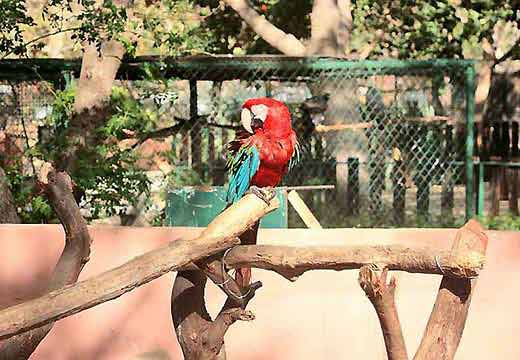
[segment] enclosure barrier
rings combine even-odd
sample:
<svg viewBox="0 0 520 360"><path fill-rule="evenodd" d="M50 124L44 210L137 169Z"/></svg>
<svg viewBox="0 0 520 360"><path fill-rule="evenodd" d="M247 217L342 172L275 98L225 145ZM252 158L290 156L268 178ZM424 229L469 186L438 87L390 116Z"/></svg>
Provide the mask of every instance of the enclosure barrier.
<svg viewBox="0 0 520 360"><path fill-rule="evenodd" d="M317 269L360 269L359 283L372 303L380 321L389 359L408 359L394 299L395 279L387 280L387 270L399 270L417 273L438 274L443 276L435 304L415 359L453 359L461 337L476 279L484 263L488 238L479 223L471 220L457 232L450 251L394 246L297 247L239 245L238 238L264 215L279 206L276 197L268 204L251 193L219 215L196 239L183 239L144 254L114 269L75 284L79 272L88 259L90 239L86 225L73 198L70 178L64 173L58 173L51 168L39 178L42 186L49 195L66 230L66 245L53 276L70 276L70 268L59 269L64 259L70 256L69 249L76 248L74 258L81 261L74 266L74 276L60 287L38 298L0 310L0 340L7 339L0 349L0 359L18 358L21 351L28 357L50 328L51 323L115 298L171 271L178 271L172 294L172 314L177 336L186 359L209 359L224 358L222 348L226 331L237 320L253 321L254 315L244 308L262 284L257 282L243 288L227 274L227 269L249 266L272 270L293 281L305 271ZM214 321L208 318L204 297L206 275L229 296Z"/></svg>
<svg viewBox="0 0 520 360"><path fill-rule="evenodd" d="M334 185L334 189L302 191L303 199L324 227L452 225L471 218L475 211L474 182L474 105L475 71L472 61L454 60L407 61L386 60L378 61L350 61L331 58L294 58L270 56L230 57L215 56L174 59L140 58L123 63L118 74L118 86L126 89L141 106L154 112L166 127L158 131L172 137L172 155L176 172L188 172L188 179L176 183L179 187L201 183L209 185L224 185L225 146L239 126L239 108L246 98L269 95L288 103L302 150L301 161L284 180L283 186ZM55 125L48 121L56 92L70 86L73 79L79 75L80 61L44 60L0 60L1 99L5 104L5 128L18 139L21 147L39 140L39 134L56 132ZM294 213L289 213L289 226L302 226ZM40 122L38 129L28 129L30 121Z"/></svg>

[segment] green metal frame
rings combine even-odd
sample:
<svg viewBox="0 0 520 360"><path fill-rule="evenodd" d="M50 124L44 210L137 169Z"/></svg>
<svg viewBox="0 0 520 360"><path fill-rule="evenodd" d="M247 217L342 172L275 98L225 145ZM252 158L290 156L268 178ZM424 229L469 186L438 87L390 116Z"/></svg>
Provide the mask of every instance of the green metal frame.
<svg viewBox="0 0 520 360"><path fill-rule="evenodd" d="M304 77L313 79L316 72L333 73L350 69L349 77L377 75L411 75L427 71L434 72L445 69L454 70L465 79L466 113L466 137L464 162L466 179L466 219L472 218L475 214L474 185L474 162L473 158L475 101L475 73L474 61L453 59L415 60L372 60L356 61L327 57L250 56L243 57L215 56L175 58L140 57L123 62L117 75L119 79L138 80L147 79L145 67L150 66L161 76L181 79L212 80L218 81L245 78L245 71L259 70L249 75L259 80L287 79L297 71ZM79 76L81 60L45 59L28 59L26 60L0 60L0 80L42 80L63 83L67 75ZM476 207L480 212L481 204Z"/></svg>
<svg viewBox="0 0 520 360"><path fill-rule="evenodd" d="M262 70L268 76L276 77L276 74L286 71L304 70L309 71L322 71L357 70L368 75L377 71L377 75L406 74L412 74L417 71L440 68L458 68L462 71L474 73L474 61L470 60L446 59L420 60L372 60L354 61L337 58L307 57L255 56L235 57L231 58L226 56L204 56L200 57L172 58L146 57L138 57L122 63L117 77L121 79L135 80L147 78L142 65L149 64L156 65L162 76L184 79L191 79L194 71L207 70L209 64L215 72L208 72L199 80L210 80L215 76L237 79L243 77L243 72L247 70ZM70 60L60 59L35 59L17 60L0 60L0 80L54 80L58 78L64 73L73 73L78 76L81 68L81 61L77 59ZM224 75L214 75L218 70L226 70Z"/></svg>
<svg viewBox="0 0 520 360"><path fill-rule="evenodd" d="M472 63L466 65L465 74L466 114L466 138L465 151L466 179L466 221L473 217L475 215L474 208L473 193L474 195L474 165L473 161L474 145L474 126L475 104L475 89L476 91L475 80L476 74L474 64Z"/></svg>

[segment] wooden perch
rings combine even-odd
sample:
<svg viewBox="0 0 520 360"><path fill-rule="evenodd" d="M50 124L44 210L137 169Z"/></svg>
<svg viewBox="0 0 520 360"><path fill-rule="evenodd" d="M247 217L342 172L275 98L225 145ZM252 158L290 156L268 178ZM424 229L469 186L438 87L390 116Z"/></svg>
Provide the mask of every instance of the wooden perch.
<svg viewBox="0 0 520 360"><path fill-rule="evenodd" d="M76 282L81 271L89 258L91 239L88 232L87 225L74 198L72 190L72 182L67 173L57 172L47 163L40 174L39 184L44 190L50 203L65 229L65 246L51 277L47 291L52 291ZM0 360L28 359L39 344L52 328L53 323L49 323L44 326L32 330L11 338L0 345Z"/></svg>
<svg viewBox="0 0 520 360"><path fill-rule="evenodd" d="M206 278L202 272L196 271L181 271L177 274L172 291L172 317L178 340L186 360L225 359L224 340L224 335L232 324L239 320L244 321L250 321L254 319L253 313L244 309L261 283L254 283L251 287L251 296L248 296L243 308L236 305L236 300L228 298L216 318L212 321L205 305L204 294Z"/></svg>
<svg viewBox="0 0 520 360"><path fill-rule="evenodd" d="M473 288L476 280L460 277L449 276L445 273L442 280L435 304L421 342L414 359L419 360L453 360L460 341L466 320ZM380 321L389 360L407 360L406 346L402 337L402 331L395 305L394 294L396 284L392 279L388 284L386 278L388 269L384 269L380 276L371 267L367 266L361 269L359 281L361 286L372 303ZM448 259L462 259L464 254L480 254L480 258L484 258L488 240L481 225L476 220L471 220L458 231L450 252ZM469 272L463 271L456 274L466 276Z"/></svg>
<svg viewBox="0 0 520 360"><path fill-rule="evenodd" d="M363 266L360 271L359 276L359 283L374 307L381 325L388 357L388 360L407 360L408 357L395 302L395 295L396 281L393 276L388 283L387 278L388 269L386 268L380 273L372 266Z"/></svg>
<svg viewBox="0 0 520 360"><path fill-rule="evenodd" d="M453 359L459 344L464 329L473 290L475 286L476 280L444 276L441 282L437 297L424 334L414 359L419 360L444 360ZM483 258L486 251L488 240L483 227L475 220L471 220L458 231L452 249L454 256L461 253L474 252L480 253Z"/></svg>
<svg viewBox="0 0 520 360"><path fill-rule="evenodd" d="M41 297L0 311L0 339L4 339L74 314L115 298L158 277L200 258L214 254L238 243L237 237L267 213L277 208L279 204L278 200L274 198L268 206L253 194L245 196L237 203L227 209L211 222L201 235L194 239L186 239L175 241L164 247L152 251L138 257L114 269L68 287L62 288Z"/></svg>
<svg viewBox="0 0 520 360"><path fill-rule="evenodd" d="M407 122L412 123L423 124L436 123L455 124L457 120L455 120L450 117L446 116L432 115L434 116L416 117L406 117L402 119L388 120L383 123L386 124L402 124ZM326 125L317 125L314 131L319 132L346 131L351 130L361 130L373 127L375 123L369 122L360 122L358 123L346 123Z"/></svg>
<svg viewBox="0 0 520 360"><path fill-rule="evenodd" d="M380 267L413 273L442 274L453 277L460 277L464 278L477 276L484 265L484 256L479 252L469 249L454 253L450 251L441 251L433 254L431 249L406 247L399 245L377 246L330 246L320 247L314 246L300 247L265 245L251 245L249 246L237 246L230 250L225 258L226 266L233 268L247 266L274 271L291 281L295 280L306 271L319 269L338 270L358 269L366 265L376 264Z"/></svg>
<svg viewBox="0 0 520 360"><path fill-rule="evenodd" d="M288 194L287 198L300 217L308 228L315 229L321 229L322 227L321 225L314 215L299 195L296 190L291 190Z"/></svg>

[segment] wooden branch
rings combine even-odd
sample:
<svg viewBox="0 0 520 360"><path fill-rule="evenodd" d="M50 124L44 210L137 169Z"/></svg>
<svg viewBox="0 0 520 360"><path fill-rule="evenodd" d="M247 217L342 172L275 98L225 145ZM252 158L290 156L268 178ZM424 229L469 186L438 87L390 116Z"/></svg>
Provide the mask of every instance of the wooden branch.
<svg viewBox="0 0 520 360"><path fill-rule="evenodd" d="M371 266L363 266L360 271L359 276L359 282L361 287L374 307L380 322L387 352L388 360L407 360L408 357L395 302L395 295L396 281L393 276L388 283L387 278L388 269L386 267L380 274Z"/></svg>
<svg viewBox="0 0 520 360"><path fill-rule="evenodd" d="M247 304L261 284L255 282L251 287L251 294L246 301L243 308L237 307L234 299L228 298L213 322L205 307L204 293L206 278L202 272L196 271L181 271L177 273L172 292L172 317L178 340L186 360L213 359L225 359L224 340L225 334L231 325L237 321L250 321L254 319L254 314L244 309Z"/></svg>
<svg viewBox="0 0 520 360"><path fill-rule="evenodd" d="M321 229L322 227L321 225L314 215L299 195L296 190L290 190L287 197L289 202L293 207L296 211L307 227L313 229Z"/></svg>
<svg viewBox="0 0 520 360"><path fill-rule="evenodd" d="M73 174L77 168L78 164L77 158L78 153L82 148L94 148L100 141L95 130L105 122L111 111L108 105L113 85L123 57L126 51L122 43L115 40L111 40L102 44L100 54L94 44L84 44L80 76L76 91L73 112L69 126L64 135L68 145L65 150L60 153L56 162L58 169Z"/></svg>
<svg viewBox="0 0 520 360"><path fill-rule="evenodd" d="M285 33L285 32L275 26L249 6L246 0L224 0L224 2L234 9L243 20L260 36L269 44L284 54L290 56L305 56L305 47L294 35Z"/></svg>
<svg viewBox="0 0 520 360"><path fill-rule="evenodd" d="M353 21L351 9L351 0L337 0L337 6L340 17L339 25L337 32L337 41L339 48L339 50L344 52L346 48L350 41L353 29Z"/></svg>
<svg viewBox="0 0 520 360"><path fill-rule="evenodd" d="M254 195L249 194L223 212L209 224L207 228L196 239L185 239L173 242L168 245L140 256L116 268L89 279L55 291L36 299L0 311L0 339L4 339L74 314L118 297L131 290L195 260L214 254L238 243L237 237L267 213L279 207L279 200L273 199L269 206Z"/></svg>
<svg viewBox="0 0 520 360"><path fill-rule="evenodd" d="M49 285L46 292L58 289L76 282L83 267L89 258L91 239L87 229L87 225L80 212L72 191L72 183L68 174L54 171L54 169L43 166L44 172L40 178L40 183L65 230L65 246L51 277ZM49 323L43 326L13 337L4 342L0 348L0 360L19 359L28 359L39 344L52 328L54 323Z"/></svg>
<svg viewBox="0 0 520 360"><path fill-rule="evenodd" d="M435 116L417 117L407 117L400 120L391 120L385 121L385 124L401 124L405 122L416 123L422 124L425 123L439 123L444 122L447 124L454 124L457 122L452 118L447 116L433 115ZM323 125L318 125L315 127L315 131L320 132L343 131L364 129L371 128L375 125L370 122L361 122L359 123L354 123Z"/></svg>
<svg viewBox="0 0 520 360"><path fill-rule="evenodd" d="M366 265L376 264L382 268L385 268L413 273L438 274L443 274L447 276L465 278L477 276L484 265L484 255L471 249L455 254L449 251L440 251L434 254L431 249L406 247L399 245L377 246L328 246L324 247L312 246L301 247L262 245L252 245L250 246L237 246L230 250L225 258L226 267L237 268L247 266L274 271L289 280L294 281L306 271L319 269L340 270L358 269Z"/></svg>
<svg viewBox="0 0 520 360"><path fill-rule="evenodd" d="M421 360L439 359L444 360L453 359L459 344L466 321L472 293L475 286L476 280L443 276L436 300L420 345L414 359ZM456 257L463 253L479 253L483 258L486 250L488 239L482 226L475 220L471 220L458 231L452 249L452 257Z"/></svg>

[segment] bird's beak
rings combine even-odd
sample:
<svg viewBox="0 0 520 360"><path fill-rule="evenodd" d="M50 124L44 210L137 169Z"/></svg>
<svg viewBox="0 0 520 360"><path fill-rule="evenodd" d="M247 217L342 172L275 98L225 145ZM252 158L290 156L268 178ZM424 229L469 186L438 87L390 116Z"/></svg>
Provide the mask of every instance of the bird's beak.
<svg viewBox="0 0 520 360"><path fill-rule="evenodd" d="M243 108L241 114L241 121L242 125L246 131L253 134L254 132L253 128L252 127L253 116L250 110L246 108Z"/></svg>

